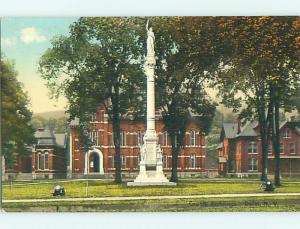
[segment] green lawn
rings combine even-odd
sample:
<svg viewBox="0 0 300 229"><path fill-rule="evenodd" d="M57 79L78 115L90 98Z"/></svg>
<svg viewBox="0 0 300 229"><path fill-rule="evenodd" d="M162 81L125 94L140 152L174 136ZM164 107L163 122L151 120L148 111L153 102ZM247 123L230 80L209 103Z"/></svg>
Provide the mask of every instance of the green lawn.
<svg viewBox="0 0 300 229"><path fill-rule="evenodd" d="M39 202L23 203L5 203L4 207L6 211L47 211L52 212L56 211L69 212L89 212L93 211L104 212L117 212L124 211L129 212L144 211L148 212L177 211L202 211L200 212L211 211L229 212L236 211L283 211L300 211L300 200L299 196L278 196L276 197L252 197L230 198L211 198L207 199L203 198L187 199L163 199L158 201L156 200L136 200L102 201L88 201L66 202L55 202L43 203Z"/></svg>
<svg viewBox="0 0 300 229"><path fill-rule="evenodd" d="M163 195L190 195L213 194L238 193L258 193L262 192L259 188L260 182L256 180L241 180L235 179L213 180L198 180L183 180L174 187L127 187L125 182L119 185L113 183L113 181L105 180L93 180L89 181L88 194L89 197L102 197L125 196L140 196ZM4 185L3 190L4 199L20 199L43 198L58 198L50 196L55 184L60 184L65 188L66 192L65 198L76 197L86 197L86 181L64 181L60 180L58 181L48 181L54 183L47 183L17 182L12 185ZM282 187L276 189L274 193L299 192L300 194L300 185L299 181L289 180L285 180Z"/></svg>

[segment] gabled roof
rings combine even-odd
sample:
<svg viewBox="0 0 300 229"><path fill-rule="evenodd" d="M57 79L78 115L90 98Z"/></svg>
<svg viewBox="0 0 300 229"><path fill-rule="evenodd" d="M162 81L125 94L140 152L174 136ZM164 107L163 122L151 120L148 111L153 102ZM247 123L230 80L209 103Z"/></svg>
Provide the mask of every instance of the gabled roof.
<svg viewBox="0 0 300 229"><path fill-rule="evenodd" d="M225 138L231 139L236 137L238 130L238 124L236 123L223 123L223 129L225 134Z"/></svg>
<svg viewBox="0 0 300 229"><path fill-rule="evenodd" d="M255 130L254 129L258 124L258 122L256 121L252 122L250 122L246 123L242 128L241 126L241 132L236 136L257 136L257 134Z"/></svg>

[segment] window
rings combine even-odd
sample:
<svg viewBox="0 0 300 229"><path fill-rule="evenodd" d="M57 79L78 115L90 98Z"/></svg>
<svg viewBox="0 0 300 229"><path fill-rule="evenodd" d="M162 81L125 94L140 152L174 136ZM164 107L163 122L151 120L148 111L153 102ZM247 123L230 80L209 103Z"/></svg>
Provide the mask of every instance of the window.
<svg viewBox="0 0 300 229"><path fill-rule="evenodd" d="M140 163L141 157L139 153L136 160L136 168L138 168Z"/></svg>
<svg viewBox="0 0 300 229"><path fill-rule="evenodd" d="M269 143L268 148L268 154L272 154L273 152L273 144L271 143Z"/></svg>
<svg viewBox="0 0 300 229"><path fill-rule="evenodd" d="M91 116L91 122L96 122L97 120L97 114L96 113L92 113Z"/></svg>
<svg viewBox="0 0 300 229"><path fill-rule="evenodd" d="M194 130L192 131L191 132L191 140L190 144L191 146L195 146L196 144L196 135Z"/></svg>
<svg viewBox="0 0 300 229"><path fill-rule="evenodd" d="M291 138L291 133L289 129L285 129L284 131L283 138Z"/></svg>
<svg viewBox="0 0 300 229"><path fill-rule="evenodd" d="M143 143L143 136L141 132L142 131L138 131L137 136L137 143L138 145L142 145Z"/></svg>
<svg viewBox="0 0 300 229"><path fill-rule="evenodd" d="M163 168L167 168L168 167L167 163L169 162L167 160L168 156L167 155L163 155L162 162L163 160Z"/></svg>
<svg viewBox="0 0 300 229"><path fill-rule="evenodd" d="M164 133L163 131L163 146L167 146L168 142L167 141L168 134L166 130Z"/></svg>
<svg viewBox="0 0 300 229"><path fill-rule="evenodd" d="M284 147L283 143L280 143L280 154L283 154L284 152Z"/></svg>
<svg viewBox="0 0 300 229"><path fill-rule="evenodd" d="M123 129L123 131L121 131L121 138L120 145L122 146L126 146L126 133Z"/></svg>
<svg viewBox="0 0 300 229"><path fill-rule="evenodd" d="M112 156L111 159L111 168L114 168L115 167L114 162L114 156Z"/></svg>
<svg viewBox="0 0 300 229"><path fill-rule="evenodd" d="M248 170L251 171L257 171L258 169L258 162L256 158L251 158L250 160L249 158Z"/></svg>
<svg viewBox="0 0 300 229"><path fill-rule="evenodd" d="M257 146L256 142L249 142L248 147L248 153L252 154L256 154L257 152Z"/></svg>
<svg viewBox="0 0 300 229"><path fill-rule="evenodd" d="M37 152L35 156L35 168L36 170L40 169L40 156L41 152Z"/></svg>
<svg viewBox="0 0 300 229"><path fill-rule="evenodd" d="M190 168L196 168L196 159L195 154L191 154L190 159Z"/></svg>
<svg viewBox="0 0 300 229"><path fill-rule="evenodd" d="M99 144L98 131L91 131L89 132L90 138L91 142L92 140L93 145L98 146Z"/></svg>
<svg viewBox="0 0 300 229"><path fill-rule="evenodd" d="M47 151L46 150L44 157L44 166L45 170L48 170L49 168L49 155Z"/></svg>
<svg viewBox="0 0 300 229"><path fill-rule="evenodd" d="M39 162L40 168L38 169L44 170L44 163L42 163L42 156L44 155L40 154L39 155Z"/></svg>
<svg viewBox="0 0 300 229"><path fill-rule="evenodd" d="M290 154L295 154L296 152L295 143L290 143Z"/></svg>
<svg viewBox="0 0 300 229"><path fill-rule="evenodd" d="M125 169L126 167L126 156L122 155L121 158L122 168Z"/></svg>

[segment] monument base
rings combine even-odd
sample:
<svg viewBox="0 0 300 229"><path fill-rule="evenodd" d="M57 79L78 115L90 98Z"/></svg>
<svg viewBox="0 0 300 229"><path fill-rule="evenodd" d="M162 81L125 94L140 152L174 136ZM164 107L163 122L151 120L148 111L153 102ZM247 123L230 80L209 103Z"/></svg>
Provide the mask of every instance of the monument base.
<svg viewBox="0 0 300 229"><path fill-rule="evenodd" d="M128 186L176 186L177 184L168 180L164 174L162 169L162 165L163 164L159 163L153 168L155 169L147 170L146 171L146 166L144 162L141 162L140 166L140 170L139 174L136 179L132 182L128 182L127 185Z"/></svg>

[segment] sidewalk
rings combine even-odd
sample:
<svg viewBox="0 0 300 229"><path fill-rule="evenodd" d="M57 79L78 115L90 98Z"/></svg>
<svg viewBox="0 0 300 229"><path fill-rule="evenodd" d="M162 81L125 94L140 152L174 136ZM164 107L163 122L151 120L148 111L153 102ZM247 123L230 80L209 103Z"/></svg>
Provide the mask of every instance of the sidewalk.
<svg viewBox="0 0 300 229"><path fill-rule="evenodd" d="M178 196L149 196L127 197L98 197L76 198L63 198L41 199L33 199L3 200L3 203L18 203L22 202L26 203L35 202L66 202L87 201L102 201L135 200L153 200L158 199L156 200L165 199L186 199L207 198L224 198L245 197L257 197L278 196L299 196L300 199L300 193L246 193L244 194L226 194L204 195L200 195Z"/></svg>

